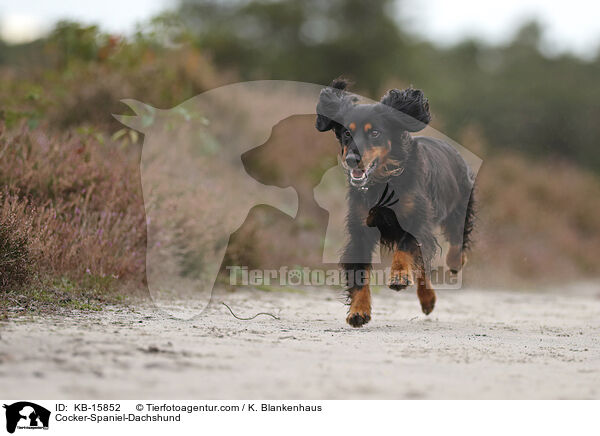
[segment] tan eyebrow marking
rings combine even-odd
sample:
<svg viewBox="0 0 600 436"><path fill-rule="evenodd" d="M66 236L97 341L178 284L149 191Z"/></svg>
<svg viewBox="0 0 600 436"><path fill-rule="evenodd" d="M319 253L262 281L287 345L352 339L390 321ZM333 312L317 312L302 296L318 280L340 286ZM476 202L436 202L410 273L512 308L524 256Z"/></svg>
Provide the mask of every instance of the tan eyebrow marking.
<svg viewBox="0 0 600 436"><path fill-rule="evenodd" d="M349 125L349 129L353 131L356 129L356 124L353 122L352 121Z"/></svg>
<svg viewBox="0 0 600 436"><path fill-rule="evenodd" d="M371 123L366 123L364 126L364 132L368 132L372 127Z"/></svg>

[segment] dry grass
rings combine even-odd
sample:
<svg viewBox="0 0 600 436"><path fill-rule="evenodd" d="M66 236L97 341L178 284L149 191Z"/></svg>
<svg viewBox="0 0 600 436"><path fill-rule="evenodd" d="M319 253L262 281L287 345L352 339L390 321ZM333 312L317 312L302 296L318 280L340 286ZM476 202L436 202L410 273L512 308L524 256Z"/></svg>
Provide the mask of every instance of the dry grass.
<svg viewBox="0 0 600 436"><path fill-rule="evenodd" d="M0 211L0 289L13 289L22 286L28 282L31 270L28 233L30 228L27 217L15 212L13 205L17 202L5 200Z"/></svg>
<svg viewBox="0 0 600 436"><path fill-rule="evenodd" d="M517 284L561 286L568 281L582 281L596 279L600 273L597 260L600 256L600 204L597 200L600 196L600 181L596 175L565 162L542 158L538 160L528 159L518 153L486 154L483 139L477 139L478 144L468 145L476 138L465 138L464 144L484 156L484 162L477 179L479 209L474 248L466 275L469 283L481 286L504 286Z"/></svg>

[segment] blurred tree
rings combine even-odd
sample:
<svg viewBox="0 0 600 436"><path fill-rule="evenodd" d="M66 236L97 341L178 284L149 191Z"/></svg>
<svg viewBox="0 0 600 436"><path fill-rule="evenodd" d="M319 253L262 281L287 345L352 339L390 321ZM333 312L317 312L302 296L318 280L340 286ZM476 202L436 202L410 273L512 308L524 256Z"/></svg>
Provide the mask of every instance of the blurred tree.
<svg viewBox="0 0 600 436"><path fill-rule="evenodd" d="M387 83L413 84L424 89L431 100L436 124L448 134L458 137L469 124L479 126L488 138L493 149L514 148L545 158L557 154L600 170L600 154L595 151L595 139L600 133L600 87L596 86L600 61L586 62L572 56L547 57L540 49L543 35L543 28L535 21L524 23L510 43L503 47L491 47L475 40L468 40L448 49L442 49L415 39L404 32L396 18L396 0L334 0L327 2L316 0L236 0L224 2L213 0L181 0L179 10L181 19L196 45L212 56L218 67L237 70L242 79L285 79L327 84L334 77L343 75L357 82L357 87L376 99Z"/></svg>
<svg viewBox="0 0 600 436"><path fill-rule="evenodd" d="M244 79L275 79L298 80L319 83L328 83L342 73L351 78L361 79L360 86L372 92L378 91L383 81L402 70L398 54L405 46L405 37L395 21L394 2L390 0L376 0L368 2L360 0L336 0L324 2L318 0L244 1L221 2L213 0L182 0L180 8L181 16L187 27L195 36L198 45L212 54L217 65L238 69Z"/></svg>
<svg viewBox="0 0 600 436"><path fill-rule="evenodd" d="M56 25L48 39L47 49L54 51L56 58L61 66L66 66L69 62L76 61L90 62L98 59L98 55L100 48L107 43L108 35L101 33L98 27L94 25L90 26L86 26L72 21L60 21Z"/></svg>

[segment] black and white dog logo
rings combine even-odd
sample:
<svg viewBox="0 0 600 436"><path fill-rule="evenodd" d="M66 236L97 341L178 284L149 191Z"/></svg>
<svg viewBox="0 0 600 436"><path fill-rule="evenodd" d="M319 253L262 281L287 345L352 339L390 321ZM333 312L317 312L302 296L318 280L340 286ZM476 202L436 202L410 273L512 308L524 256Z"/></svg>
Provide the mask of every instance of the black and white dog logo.
<svg viewBox="0 0 600 436"><path fill-rule="evenodd" d="M20 401L9 405L2 405L6 410L6 429L10 434L14 433L16 429L48 429L50 416L51 412L45 408L33 403L24 401Z"/></svg>

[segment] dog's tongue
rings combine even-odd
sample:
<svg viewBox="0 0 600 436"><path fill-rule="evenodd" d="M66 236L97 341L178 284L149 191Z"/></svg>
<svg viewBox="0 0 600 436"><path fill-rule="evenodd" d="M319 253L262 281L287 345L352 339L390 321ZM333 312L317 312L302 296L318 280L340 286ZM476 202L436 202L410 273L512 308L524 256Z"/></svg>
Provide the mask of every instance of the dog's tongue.
<svg viewBox="0 0 600 436"><path fill-rule="evenodd" d="M352 168L351 174L353 178L361 178L363 175L364 171L360 169L356 168L354 168L353 170Z"/></svg>

